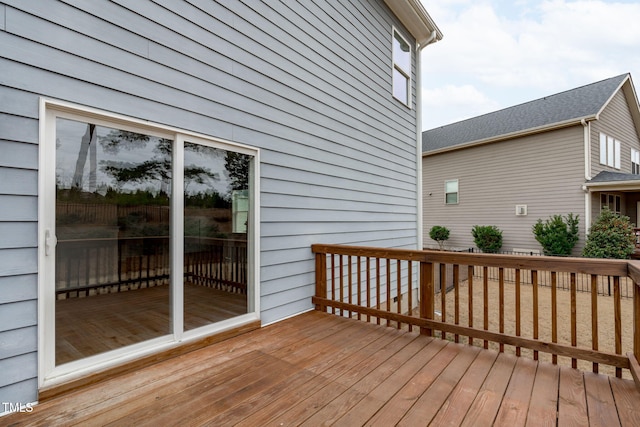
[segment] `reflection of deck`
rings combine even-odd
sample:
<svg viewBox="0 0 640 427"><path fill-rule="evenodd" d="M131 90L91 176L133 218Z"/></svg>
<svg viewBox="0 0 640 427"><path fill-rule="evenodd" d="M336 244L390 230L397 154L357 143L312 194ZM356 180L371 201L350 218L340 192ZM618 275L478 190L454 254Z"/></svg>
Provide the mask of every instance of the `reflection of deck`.
<svg viewBox="0 0 640 427"><path fill-rule="evenodd" d="M35 407L32 413L14 414L1 420L11 425L113 424L120 425L319 425L324 423L344 426L373 425L525 425L640 425L640 394L631 381L580 371L439 339L314 311L278 323L172 359L49 400Z"/></svg>
<svg viewBox="0 0 640 427"><path fill-rule="evenodd" d="M64 363L161 336L170 334L169 309L170 311L169 286L160 286L123 292L62 300L56 301L56 364ZM203 286L185 285L185 329L188 330L247 313L247 294L231 293Z"/></svg>

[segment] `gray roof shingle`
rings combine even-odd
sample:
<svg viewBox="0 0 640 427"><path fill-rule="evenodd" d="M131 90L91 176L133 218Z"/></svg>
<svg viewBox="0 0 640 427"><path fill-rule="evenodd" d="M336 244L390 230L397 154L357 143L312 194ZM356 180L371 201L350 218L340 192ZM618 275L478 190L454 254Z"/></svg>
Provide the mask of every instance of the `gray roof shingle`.
<svg viewBox="0 0 640 427"><path fill-rule="evenodd" d="M629 75L623 74L618 76L511 107L422 132L422 152L428 152L473 142L496 138L500 136L553 125L596 115Z"/></svg>
<svg viewBox="0 0 640 427"><path fill-rule="evenodd" d="M599 173L589 181L586 182L591 183L605 183L610 182L612 183L617 182L636 181L640 181L640 175L636 174L632 174L622 173L607 171L602 171Z"/></svg>

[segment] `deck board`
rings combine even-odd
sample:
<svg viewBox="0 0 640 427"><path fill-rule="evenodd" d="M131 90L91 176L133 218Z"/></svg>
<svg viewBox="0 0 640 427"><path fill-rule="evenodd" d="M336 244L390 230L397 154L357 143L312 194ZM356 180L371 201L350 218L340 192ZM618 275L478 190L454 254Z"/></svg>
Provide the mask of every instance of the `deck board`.
<svg viewBox="0 0 640 427"><path fill-rule="evenodd" d="M536 374L538 364L533 360L526 358L519 358L516 363L511 379L501 403L500 408L495 421L496 425L510 426L516 427L525 425L530 401Z"/></svg>
<svg viewBox="0 0 640 427"><path fill-rule="evenodd" d="M555 426L557 421L558 395L557 391L559 387L559 369L557 365L553 365L546 363L540 363L538 367L532 393L527 417L526 426L532 427L549 426ZM549 392L554 389L557 392Z"/></svg>
<svg viewBox="0 0 640 427"><path fill-rule="evenodd" d="M32 413L8 415L0 419L0 425L22 426L43 425L194 425L236 425L240 426L271 425L427 425L516 425L640 425L638 406L640 393L631 381L588 373L447 341L314 311L130 372L50 399L36 406Z"/></svg>

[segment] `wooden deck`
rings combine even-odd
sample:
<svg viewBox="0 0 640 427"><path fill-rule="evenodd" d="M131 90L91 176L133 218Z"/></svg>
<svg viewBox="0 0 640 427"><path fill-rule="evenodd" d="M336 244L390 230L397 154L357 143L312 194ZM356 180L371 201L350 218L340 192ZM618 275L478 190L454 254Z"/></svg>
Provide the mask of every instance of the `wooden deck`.
<svg viewBox="0 0 640 427"><path fill-rule="evenodd" d="M632 381L588 373L425 336L313 311L243 335L41 403L30 413L12 414L0 419L0 425L130 425L143 426L194 425L285 426L434 425L483 425L640 426L640 394Z"/></svg>

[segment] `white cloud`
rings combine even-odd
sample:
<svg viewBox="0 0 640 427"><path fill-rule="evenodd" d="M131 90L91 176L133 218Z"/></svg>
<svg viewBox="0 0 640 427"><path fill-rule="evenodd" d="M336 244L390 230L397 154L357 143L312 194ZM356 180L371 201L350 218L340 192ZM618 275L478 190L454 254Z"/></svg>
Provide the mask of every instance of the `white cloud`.
<svg viewBox="0 0 640 427"><path fill-rule="evenodd" d="M574 1L562 0L529 1L485 0L429 3L425 0L425 6L443 32L445 39L423 50L423 85L429 91L445 91L453 87L473 87L486 98L484 104L505 107L630 71L640 81L640 22L640 3L636 0L627 1L581 0ZM445 112L437 112L448 123L463 115L464 104L453 109L447 120ZM445 123L433 122L435 115L431 113L429 121L425 119L425 127L433 127ZM468 112L478 111L476 101L468 105ZM424 110L431 108L425 104Z"/></svg>
<svg viewBox="0 0 640 427"><path fill-rule="evenodd" d="M441 125L465 119L496 110L500 107L496 101L491 99L472 85L464 85L460 86L450 85L446 85L438 88L423 90L423 123L432 123L436 122ZM431 128L424 125L424 130Z"/></svg>

